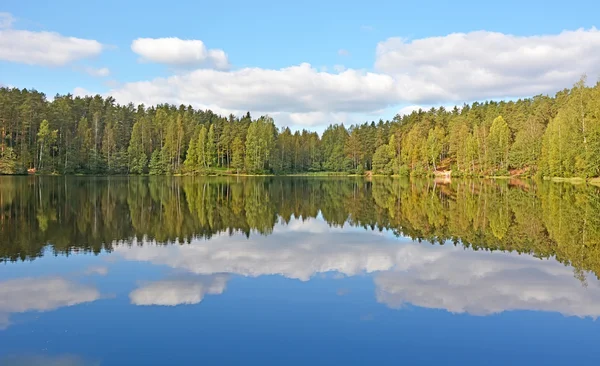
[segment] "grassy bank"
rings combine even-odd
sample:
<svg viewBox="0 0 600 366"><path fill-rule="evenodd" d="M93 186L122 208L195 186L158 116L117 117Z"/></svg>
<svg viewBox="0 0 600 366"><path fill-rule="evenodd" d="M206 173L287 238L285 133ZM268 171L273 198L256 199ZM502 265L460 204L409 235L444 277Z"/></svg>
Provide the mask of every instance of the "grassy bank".
<svg viewBox="0 0 600 366"><path fill-rule="evenodd" d="M358 174L346 172L335 172L331 171L282 174L262 173L253 174L240 172L239 174L230 169L222 168L217 168L199 172L192 172L180 173L169 175L155 175L160 176L189 177L190 176L218 176L249 177L272 177L276 176L283 177L353 177L378 178L382 177L403 178L409 178L411 175L392 175L378 174L367 171L363 174ZM518 178L521 179L534 179L534 177L517 175L500 175L468 176L436 175L432 173L431 174L415 175L414 178L421 178L444 179L449 180L454 179L471 178L505 180ZM568 178L562 177L543 177L543 180L561 183L581 184L588 183L600 187L600 177L591 178L587 179L579 177L572 177ZM109 175L107 174L82 174L78 173L69 176L87 177L129 176L126 174ZM60 174L54 173L42 173L38 172L34 174L27 174L30 176L60 176ZM136 175L137 176L154 176L148 174Z"/></svg>

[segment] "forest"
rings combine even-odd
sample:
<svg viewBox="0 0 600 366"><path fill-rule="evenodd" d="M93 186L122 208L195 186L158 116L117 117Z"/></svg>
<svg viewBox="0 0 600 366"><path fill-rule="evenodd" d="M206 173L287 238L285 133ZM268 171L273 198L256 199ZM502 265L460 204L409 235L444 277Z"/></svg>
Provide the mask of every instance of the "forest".
<svg viewBox="0 0 600 366"><path fill-rule="evenodd" d="M448 110L442 107L416 111L407 115L397 115L392 119L347 126L340 124L329 125L321 135L307 130L293 131L286 127L278 128L270 116L253 117L249 112L242 116L220 116L209 110L196 110L192 106L158 105L118 105L113 97L57 95L49 101L44 94L33 90L0 88L0 174L83 174L106 175L143 174L158 175L191 174L293 174L311 172L332 172L361 175L368 171L380 175L421 176L450 171L452 176L483 176L600 177L600 82L589 88L584 75L572 88L559 91L553 96L542 95L514 101L498 101L477 102Z"/></svg>

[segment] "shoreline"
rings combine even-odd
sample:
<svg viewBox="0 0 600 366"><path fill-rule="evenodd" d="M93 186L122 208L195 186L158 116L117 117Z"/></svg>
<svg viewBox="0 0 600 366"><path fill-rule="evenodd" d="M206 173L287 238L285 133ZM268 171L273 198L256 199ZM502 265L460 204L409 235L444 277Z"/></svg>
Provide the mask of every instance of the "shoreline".
<svg viewBox="0 0 600 366"><path fill-rule="evenodd" d="M379 178L383 177L396 178L410 178L431 179L438 180L443 177L433 174L414 176L375 174L370 173L361 175L341 172L313 172L301 173L279 174L260 174L216 172L207 174L192 174L188 173L151 175L149 174L54 174L50 173L46 174L39 173L33 174L0 174L0 176L23 177L27 176L30 177L337 177L356 178L361 177L369 179L374 177ZM513 179L550 181L555 183L588 184L600 187L600 177L587 178L577 177L544 177L538 178L530 176L524 177L519 175L511 176L460 176L456 177L448 176L443 176L444 180L480 179L509 180Z"/></svg>

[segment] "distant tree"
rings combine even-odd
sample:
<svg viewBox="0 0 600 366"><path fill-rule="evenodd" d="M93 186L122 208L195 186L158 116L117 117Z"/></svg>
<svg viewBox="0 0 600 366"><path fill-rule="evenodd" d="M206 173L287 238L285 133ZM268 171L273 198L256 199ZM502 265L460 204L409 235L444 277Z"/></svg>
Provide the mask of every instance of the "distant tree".
<svg viewBox="0 0 600 366"><path fill-rule="evenodd" d="M217 147L215 142L216 136L215 138L215 133L214 124L211 124L209 128L206 143L205 154L207 163L207 167L215 167L217 160Z"/></svg>
<svg viewBox="0 0 600 366"><path fill-rule="evenodd" d="M2 147L0 150L0 174L15 174L16 159L16 155L11 147Z"/></svg>
<svg viewBox="0 0 600 366"><path fill-rule="evenodd" d="M160 175L166 173L164 162L161 156L161 150L154 150L151 157L149 165L149 173L152 175Z"/></svg>
<svg viewBox="0 0 600 366"><path fill-rule="evenodd" d="M233 141L232 146L232 166L236 171L238 175L244 166L244 146L240 138L236 137Z"/></svg>
<svg viewBox="0 0 600 366"><path fill-rule="evenodd" d="M134 124L128 149L129 165L129 172L136 174L143 174L147 167L148 159L144 150L142 136L142 127L140 121L139 121Z"/></svg>
<svg viewBox="0 0 600 366"><path fill-rule="evenodd" d="M495 168L506 169L508 166L508 156L510 145L510 132L507 124L501 115L493 120L487 140L488 150L488 161L490 165Z"/></svg>
<svg viewBox="0 0 600 366"><path fill-rule="evenodd" d="M43 120L40 126L39 130L37 134L37 139L39 146L38 170L42 170L46 167L45 162L51 158L51 153L53 146L57 139L58 130L51 130L48 120Z"/></svg>

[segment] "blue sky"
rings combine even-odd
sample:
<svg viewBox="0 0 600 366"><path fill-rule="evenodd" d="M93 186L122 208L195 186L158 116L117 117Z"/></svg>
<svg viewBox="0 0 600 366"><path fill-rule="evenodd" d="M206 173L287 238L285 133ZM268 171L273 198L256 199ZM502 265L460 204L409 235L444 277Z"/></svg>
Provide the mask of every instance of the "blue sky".
<svg viewBox="0 0 600 366"><path fill-rule="evenodd" d="M277 1L181 2L135 1L105 1L101 2L4 0L0 6L0 23L0 84L37 89L51 96L57 93L111 93L120 102L155 102L190 103L201 108L210 107L221 113L247 111L272 114L278 124L318 129L330 122L358 122L368 119L389 118L399 111L410 110L412 106L453 105L480 99L521 97L541 93L550 93L573 84L584 71L594 83L600 72L600 33L594 28L600 6L596 1L577 1L576 6L552 1L505 1L493 4L479 1L372 1L368 2L326 1L281 2ZM198 55L192 40L201 41L206 54L215 49L224 54L227 67L217 67L201 57L182 65L182 49ZM178 38L170 56L158 39L169 37ZM138 38L148 39L144 47L135 52L131 45ZM98 42L94 44L78 44L68 37ZM54 32L54 37L44 38L43 32ZM456 32L464 33L459 37L449 36Z"/></svg>

